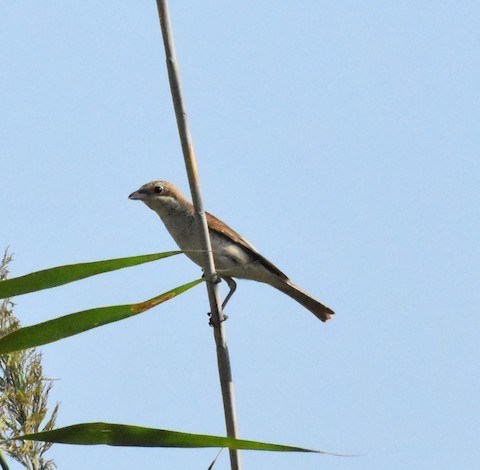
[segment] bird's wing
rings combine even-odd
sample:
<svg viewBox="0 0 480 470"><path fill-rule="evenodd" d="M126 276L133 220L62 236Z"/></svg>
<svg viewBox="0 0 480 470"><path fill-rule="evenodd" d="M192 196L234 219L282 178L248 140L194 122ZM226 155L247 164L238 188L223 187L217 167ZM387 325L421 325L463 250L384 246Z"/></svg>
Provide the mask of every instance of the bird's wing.
<svg viewBox="0 0 480 470"><path fill-rule="evenodd" d="M249 252L266 268L284 280L290 279L270 261L259 253L248 241L223 222L211 214L207 212L206 213L207 222L210 230L229 238L240 245Z"/></svg>

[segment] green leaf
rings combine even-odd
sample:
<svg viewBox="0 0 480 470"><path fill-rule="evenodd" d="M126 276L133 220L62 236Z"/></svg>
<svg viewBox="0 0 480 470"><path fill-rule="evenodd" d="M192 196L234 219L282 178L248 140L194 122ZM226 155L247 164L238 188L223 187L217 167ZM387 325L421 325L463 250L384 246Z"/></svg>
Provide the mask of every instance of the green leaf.
<svg viewBox="0 0 480 470"><path fill-rule="evenodd" d="M233 449L291 452L300 452L319 453L333 455L339 455L327 452L283 445L223 437L198 434L194 434L135 426L98 422L96 423L83 423L49 431L15 437L15 439L82 445L93 445L102 444L114 446L159 447L193 448L217 447L226 447Z"/></svg>
<svg viewBox="0 0 480 470"><path fill-rule="evenodd" d="M35 272L19 277L5 280L0 282L0 299L59 286L95 275L157 260L179 254L182 251L172 251L168 252L112 259L100 261L66 265Z"/></svg>
<svg viewBox="0 0 480 470"><path fill-rule="evenodd" d="M204 279L198 279L169 291L146 301L134 304L103 307L82 311L30 326L20 328L0 338L0 354L9 353L50 343L101 326L137 315L168 300L201 283Z"/></svg>

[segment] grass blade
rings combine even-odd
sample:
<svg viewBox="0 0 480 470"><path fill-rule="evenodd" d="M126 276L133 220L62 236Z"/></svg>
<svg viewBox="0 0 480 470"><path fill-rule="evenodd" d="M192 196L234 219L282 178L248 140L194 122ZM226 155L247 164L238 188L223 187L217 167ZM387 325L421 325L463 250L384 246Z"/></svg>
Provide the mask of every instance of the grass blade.
<svg viewBox="0 0 480 470"><path fill-rule="evenodd" d="M101 307L74 313L34 325L20 328L0 338L0 354L5 354L54 342L106 324L122 320L139 314L168 300L201 283L204 279L199 279L178 287L146 301L134 304Z"/></svg>
<svg viewBox="0 0 480 470"><path fill-rule="evenodd" d="M96 445L101 444L115 446L153 447L198 448L214 447L219 448L224 447L234 449L289 452L303 452L339 455L326 452L298 447L223 437L207 435L186 433L174 431L118 424L96 422L98 423L84 423L65 427L50 431L16 437L15 439L30 440L35 440L58 443L84 445Z"/></svg>
<svg viewBox="0 0 480 470"><path fill-rule="evenodd" d="M59 286L75 281L99 274L145 263L172 256L179 254L182 251L171 251L160 253L120 258L91 262L82 263L60 266L39 271L15 278L5 280L0 282L0 299Z"/></svg>

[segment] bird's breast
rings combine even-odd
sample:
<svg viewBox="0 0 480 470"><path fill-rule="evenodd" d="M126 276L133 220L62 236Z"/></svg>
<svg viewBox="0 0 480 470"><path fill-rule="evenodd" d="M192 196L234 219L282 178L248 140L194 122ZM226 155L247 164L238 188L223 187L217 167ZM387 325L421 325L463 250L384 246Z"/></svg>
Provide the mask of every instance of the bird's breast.
<svg viewBox="0 0 480 470"><path fill-rule="evenodd" d="M253 278L249 273L256 261L252 253L241 245L230 239L227 235L214 231L210 231L210 236L216 271L221 275L243 278ZM203 250L196 219L194 216L178 215L175 217L161 217L168 231L179 247L186 255L189 258L199 266L204 267L205 261L205 256Z"/></svg>

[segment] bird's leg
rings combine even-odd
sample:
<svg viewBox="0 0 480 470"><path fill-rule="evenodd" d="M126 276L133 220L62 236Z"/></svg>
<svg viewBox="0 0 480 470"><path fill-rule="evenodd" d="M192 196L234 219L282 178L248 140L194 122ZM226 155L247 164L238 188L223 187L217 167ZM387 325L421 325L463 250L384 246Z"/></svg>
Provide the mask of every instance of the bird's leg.
<svg viewBox="0 0 480 470"><path fill-rule="evenodd" d="M228 302L234 293L236 289L237 285L233 278L229 277L222 277L226 282L230 290L222 304L222 310L225 308Z"/></svg>
<svg viewBox="0 0 480 470"><path fill-rule="evenodd" d="M223 313L223 310L235 291L237 285L233 278L229 277L222 277L221 279L225 280L230 289L230 290L222 304L222 309L223 317L222 322L228 319L228 316ZM209 321L210 326L215 326L212 322L212 318L211 313L209 313L210 319L210 323Z"/></svg>
<svg viewBox="0 0 480 470"><path fill-rule="evenodd" d="M233 278L227 277L221 277L215 273L211 280L214 283L219 283L223 279L226 281L230 289L230 290L222 304L222 313L224 308L236 289L236 283ZM209 312L207 313L210 318L210 323L209 321L210 326L213 326L211 318L213 313ZM227 315L223 314L222 322L228 319ZM202 276L202 278L206 279L205 272Z"/></svg>

